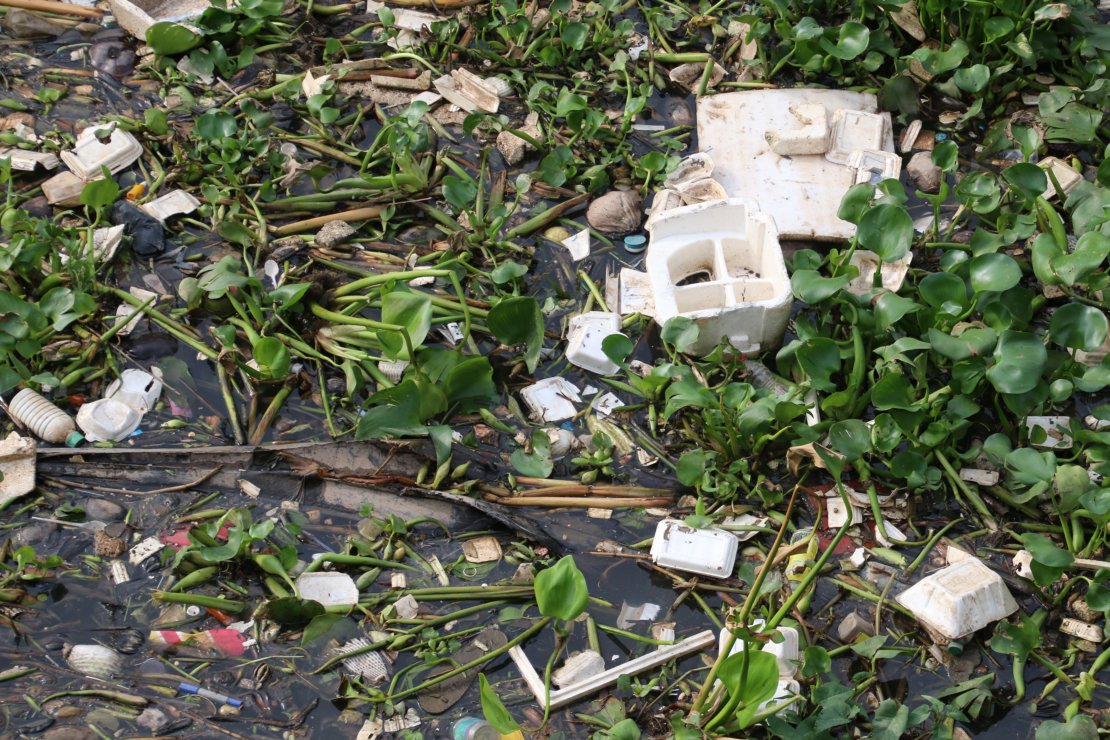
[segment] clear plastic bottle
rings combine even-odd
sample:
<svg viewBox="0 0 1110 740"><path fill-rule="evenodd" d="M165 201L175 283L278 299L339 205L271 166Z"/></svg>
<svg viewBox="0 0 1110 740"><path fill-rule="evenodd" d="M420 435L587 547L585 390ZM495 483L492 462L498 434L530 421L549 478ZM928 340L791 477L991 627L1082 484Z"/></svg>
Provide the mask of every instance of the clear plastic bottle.
<svg viewBox="0 0 1110 740"><path fill-rule="evenodd" d="M22 389L8 405L9 415L22 424L36 436L47 442L75 446L84 438L77 430L73 418L42 396L30 389Z"/></svg>
<svg viewBox="0 0 1110 740"><path fill-rule="evenodd" d="M484 720L472 717L465 717L454 723L452 730L452 736L454 740L501 740L501 735L494 727Z"/></svg>

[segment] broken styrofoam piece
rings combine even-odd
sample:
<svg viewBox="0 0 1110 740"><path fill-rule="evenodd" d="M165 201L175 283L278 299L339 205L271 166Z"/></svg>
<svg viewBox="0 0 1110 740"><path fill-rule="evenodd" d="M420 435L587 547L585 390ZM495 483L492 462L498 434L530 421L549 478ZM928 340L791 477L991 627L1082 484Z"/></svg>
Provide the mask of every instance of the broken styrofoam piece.
<svg viewBox="0 0 1110 740"><path fill-rule="evenodd" d="M565 239L560 242L569 252L573 261L578 262L590 255L591 246L589 229L584 229L579 232Z"/></svg>
<svg viewBox="0 0 1110 740"><path fill-rule="evenodd" d="M982 486L990 486L997 485L1000 479L1000 473L996 470L986 470L974 468L962 468L959 472L959 476L962 480Z"/></svg>
<svg viewBox="0 0 1110 740"><path fill-rule="evenodd" d="M746 197L755 200L764 210L773 214L780 238L833 240L850 239L855 234L855 225L840 219L837 214L844 192L856 182L857 171L845 164L852 151L868 149L894 152L894 143L887 114L878 114L877 97L845 90L792 89L743 91L706 96L699 99L697 116L699 149L712 157L715 163L714 178L723 185L730 197ZM880 115L884 122L881 146L857 146L843 153L844 165L829 161L824 154L781 156L773 151L766 138L769 132L788 130L797 124L791 107L816 103L824 107L831 122L838 110Z"/></svg>
<svg viewBox="0 0 1110 740"><path fill-rule="evenodd" d="M591 407L599 414L603 416L610 416L617 409L626 405L612 391L604 394L600 395L591 402Z"/></svg>
<svg viewBox="0 0 1110 740"><path fill-rule="evenodd" d="M889 115L862 111L841 109L835 112L832 117L829 146L824 155L828 161L839 164L850 165L850 159L854 153L868 150L880 151L884 150L884 143L892 139L891 125Z"/></svg>
<svg viewBox="0 0 1110 740"><path fill-rule="evenodd" d="M1065 196L1069 194L1083 180L1083 176L1073 168L1065 161L1055 157L1046 157L1039 161L1038 165L1056 177ZM1057 197L1056 189L1050 177L1043 195L1049 200Z"/></svg>
<svg viewBox="0 0 1110 740"><path fill-rule="evenodd" d="M30 437L21 437L17 432L12 432L0 442L0 494L0 507L6 506L10 502L34 490L36 479L36 441Z"/></svg>
<svg viewBox="0 0 1110 740"><path fill-rule="evenodd" d="M1035 428L1043 429L1047 436L1043 442L1030 442L1033 447L1045 449L1071 449L1073 441L1070 431L1071 418L1066 416L1028 416L1025 420L1027 430L1032 441Z"/></svg>
<svg viewBox="0 0 1110 740"><path fill-rule="evenodd" d="M651 558L657 565L717 578L727 578L733 574L739 541L729 532L718 529L702 529L691 527L680 520L666 519L658 523L650 551Z"/></svg>
<svg viewBox="0 0 1110 740"><path fill-rule="evenodd" d="M143 150L137 139L130 133L109 125L99 125L85 128L77 138L74 149L60 154L62 160L74 175L87 182L103 178L102 167L107 167L110 174L114 174L128 167L140 158ZM111 132L106 141L101 141L97 132L105 133Z"/></svg>
<svg viewBox="0 0 1110 740"><path fill-rule="evenodd" d="M801 103L788 107L791 115L790 125L781 129L768 131L765 136L772 151L781 156L809 155L824 154L829 146L829 128L826 110L820 103Z"/></svg>
<svg viewBox="0 0 1110 740"><path fill-rule="evenodd" d="M89 442L107 441L114 442L120 441L128 437L137 429L143 418L143 414L125 403L109 398L99 400L83 404L76 415L76 422Z"/></svg>
<svg viewBox="0 0 1110 740"><path fill-rule="evenodd" d="M571 364L601 375L611 375L619 370L619 366L607 357L602 348L603 341L610 336L620 334L622 322L620 314L613 312L592 311L572 316L568 323L566 357Z"/></svg>
<svg viewBox="0 0 1110 740"><path fill-rule="evenodd" d="M210 5L208 0L110 0L111 11L117 23L136 38L145 43L146 34L150 27L159 22L167 22L180 23L198 18Z"/></svg>
<svg viewBox="0 0 1110 740"><path fill-rule="evenodd" d="M720 183L710 177L678 183L675 187L685 205L689 205L706 202L726 199L728 194Z"/></svg>
<svg viewBox="0 0 1110 740"><path fill-rule="evenodd" d="M850 505L846 508L844 501L838 498L830 498L826 500L828 524L829 529L837 529L843 525L851 519L851 525L855 525L862 524L864 520L863 511L858 507Z"/></svg>
<svg viewBox="0 0 1110 740"><path fill-rule="evenodd" d="M426 29L430 30L433 23L445 20L442 17L429 13L402 8L389 8L393 18L392 26L404 30L418 32ZM378 13L382 8L386 7L385 3L374 0L368 0L366 7L366 13Z"/></svg>
<svg viewBox="0 0 1110 740"><path fill-rule="evenodd" d="M296 591L300 598L317 602L326 608L330 606L342 607L347 606L353 606L359 602L359 592L357 586L348 574L336 572L306 572L297 577L295 583Z"/></svg>
<svg viewBox="0 0 1110 740"><path fill-rule="evenodd" d="M623 267L619 273L618 298L619 307L621 315L640 314L653 317L655 312L654 299L651 288L651 283L647 273Z"/></svg>
<svg viewBox="0 0 1110 740"><path fill-rule="evenodd" d="M758 517L749 513L727 517L721 521L720 528L730 532L738 541L743 542L753 538L759 533L755 528L768 528L772 521L767 517ZM746 529L733 531L733 527Z"/></svg>
<svg viewBox="0 0 1110 740"><path fill-rule="evenodd" d="M496 88L478 76L464 69L455 69L449 75L445 75L433 81L436 91L451 103L468 112L481 111L488 113L496 113L499 107L500 97Z"/></svg>
<svg viewBox="0 0 1110 740"><path fill-rule="evenodd" d="M53 153L29 151L27 150L0 148L0 159L10 159L12 170L30 172L40 167L46 170L52 170L58 167L60 163L59 158Z"/></svg>
<svg viewBox="0 0 1110 740"><path fill-rule="evenodd" d="M552 673L552 683L561 688L575 684L593 677L605 670L605 662L603 657L597 652L590 650L584 650L569 657L560 668Z"/></svg>
<svg viewBox="0 0 1110 740"><path fill-rule="evenodd" d="M1068 617L1062 619L1059 629L1061 633L1081 639L1096 643L1101 643L1104 639L1104 634L1103 629L1099 626Z"/></svg>
<svg viewBox="0 0 1110 740"><path fill-rule="evenodd" d="M95 229L93 233L93 252L97 262L106 263L112 260L122 241L126 227L126 223L113 226Z"/></svg>
<svg viewBox="0 0 1110 740"><path fill-rule="evenodd" d="M909 541L905 534L884 517L881 522L882 526L876 526L875 533L876 539L881 546L889 548L899 545L905 544ZM886 534L889 536L884 536L884 529Z"/></svg>
<svg viewBox="0 0 1110 740"><path fill-rule="evenodd" d="M873 287L876 270L880 273L881 288L895 293L901 288L912 260L912 253L908 253L899 260L892 262L882 262L880 257L876 253L866 250L855 250L848 262L859 270L859 275L845 287L853 295L866 296L876 289Z"/></svg>
<svg viewBox="0 0 1110 740"><path fill-rule="evenodd" d="M699 338L686 351L700 356L712 350L724 336L740 352L755 352L779 344L786 328L793 300L789 279L773 221L748 199L734 198L672 209L656 217L645 262L654 305L654 318L661 326L676 316L690 317L699 328Z"/></svg>
<svg viewBox="0 0 1110 740"><path fill-rule="evenodd" d="M80 196L86 182L70 171L63 171L56 174L42 183L40 187L49 204L64 207L72 207L81 205Z"/></svg>
<svg viewBox="0 0 1110 740"><path fill-rule="evenodd" d="M1012 561L1016 574L1021 577L1032 581L1034 577L1031 567L1033 560L1032 554L1026 550L1019 550L1014 556Z"/></svg>
<svg viewBox="0 0 1110 740"><path fill-rule="evenodd" d="M497 538L489 535L466 540L462 544L463 555L467 562L478 564L499 561L502 556L502 550Z"/></svg>
<svg viewBox="0 0 1110 740"><path fill-rule="evenodd" d="M544 379L519 391L533 418L540 421L555 422L571 418L578 413L574 403L582 403L578 389L568 381L558 376Z"/></svg>
<svg viewBox="0 0 1110 740"><path fill-rule="evenodd" d="M672 209L679 207L683 205L683 199L681 194L676 189L668 188L656 192L653 197L651 206L647 211L647 216L644 226L644 230L651 234L655 220L662 214Z"/></svg>
<svg viewBox="0 0 1110 740"><path fill-rule="evenodd" d="M902 162L901 158L895 153L878 150L861 150L852 153L847 160L847 166L855 171L855 179L853 184L869 183L877 185L884 180L891 179L897 179L901 170Z"/></svg>
<svg viewBox="0 0 1110 740"><path fill-rule="evenodd" d="M899 150L903 153L909 153L913 148L922 129L922 121L917 118L908 124L901 135L899 143Z"/></svg>
<svg viewBox="0 0 1110 740"><path fill-rule="evenodd" d="M968 636L992 623L1005 618L1017 610L1018 606L1001 577L977 558L970 558L944 568L918 582L896 597L898 602L911 611L919 622L932 634L942 641L957 640Z"/></svg>
<svg viewBox="0 0 1110 740"><path fill-rule="evenodd" d="M161 394L163 382L151 374L137 369L128 369L121 372L121 377L112 383L105 392L105 398L116 400L126 404L143 414L152 409Z"/></svg>
<svg viewBox="0 0 1110 740"><path fill-rule="evenodd" d="M714 167L713 161L707 154L699 152L683 158L672 172L668 174L665 180L665 184L668 188L672 188L681 183L693 181L711 177Z"/></svg>
<svg viewBox="0 0 1110 740"><path fill-rule="evenodd" d="M715 632L706 630L673 645L663 646L652 652L608 669L578 683L563 687L549 692L542 677L535 670L521 646L510 648L509 654L519 670L526 685L540 706L549 709L556 709L591 695L614 683L623 675L634 675L651 669L675 659L706 648L716 640Z"/></svg>
<svg viewBox="0 0 1110 740"><path fill-rule="evenodd" d="M184 190L177 189L163 195L156 199L139 207L149 215L164 223L169 218L178 215L185 215L193 212L201 205L199 200Z"/></svg>
<svg viewBox="0 0 1110 740"><path fill-rule="evenodd" d="M762 651L774 655L778 663L779 676L783 678L793 678L797 673L801 656L798 631L795 627L779 626L776 631L783 639L777 643L773 638L763 644ZM729 630L725 629L720 632L718 651L719 655L724 651L730 636ZM744 650L745 641L739 637L734 640L729 656L734 655ZM751 629L755 631L761 631L765 623L761 620L754 620L751 624Z"/></svg>

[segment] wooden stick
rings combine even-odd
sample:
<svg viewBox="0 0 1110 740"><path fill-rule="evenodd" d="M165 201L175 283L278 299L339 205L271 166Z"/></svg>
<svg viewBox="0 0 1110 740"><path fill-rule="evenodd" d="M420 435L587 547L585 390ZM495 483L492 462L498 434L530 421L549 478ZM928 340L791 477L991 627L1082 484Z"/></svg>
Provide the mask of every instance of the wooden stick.
<svg viewBox="0 0 1110 740"><path fill-rule="evenodd" d="M486 499L503 505L516 506L540 506L574 508L602 508L651 507L666 506L674 503L672 498L626 498L604 497L566 497L542 496L523 498L504 498L486 495Z"/></svg>
<svg viewBox="0 0 1110 740"><path fill-rule="evenodd" d="M65 15L74 15L89 18L100 19L103 15L103 11L95 8L88 8L54 0L0 0L0 6L4 6Z"/></svg>
<svg viewBox="0 0 1110 740"><path fill-rule="evenodd" d="M387 205L375 205L312 218L284 225L274 229L274 233L279 236L294 234L321 228L324 225L333 221L342 221L347 222L365 220L378 217Z"/></svg>

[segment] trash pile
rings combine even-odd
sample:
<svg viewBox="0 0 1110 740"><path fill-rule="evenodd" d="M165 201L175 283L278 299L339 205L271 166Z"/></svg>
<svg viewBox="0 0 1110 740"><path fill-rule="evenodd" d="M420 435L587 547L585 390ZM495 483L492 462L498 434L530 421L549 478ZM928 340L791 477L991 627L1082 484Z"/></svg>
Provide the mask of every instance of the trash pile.
<svg viewBox="0 0 1110 740"><path fill-rule="evenodd" d="M856 730L862 736L1094 738L1105 724L1110 520L1107 275L1110 237L1106 126L1109 10L1101 3L905 4L852 9L795 2L729 5L447 2L0 0L0 529L1 687L10 689L1 734L66 738L154 736L533 737L822 737Z"/></svg>

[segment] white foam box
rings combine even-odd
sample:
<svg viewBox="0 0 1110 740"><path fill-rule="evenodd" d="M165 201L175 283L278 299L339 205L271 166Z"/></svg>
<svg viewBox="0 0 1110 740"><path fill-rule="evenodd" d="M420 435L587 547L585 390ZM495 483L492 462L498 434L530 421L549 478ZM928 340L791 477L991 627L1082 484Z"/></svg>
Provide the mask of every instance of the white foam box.
<svg viewBox="0 0 1110 740"><path fill-rule="evenodd" d="M774 219L780 237L794 239L842 240L852 238L856 226L838 218L837 212L844 193L856 180L857 170L846 165L846 158L852 151L866 149L894 152L894 143L888 114L879 114L875 95L838 90L794 89L741 91L701 97L696 105L699 149L711 156L714 162L714 178L722 184L730 197L749 197ZM767 140L767 134L791 129L796 126L797 116L790 109L816 103L824 107L830 131L834 125L836 111L843 110L877 115L884 119L880 146L860 146L874 141L845 126L857 117L841 124L842 135L832 141L834 146L853 146L850 151L838 150L845 163L830 162L824 154L780 156Z"/></svg>
<svg viewBox="0 0 1110 740"><path fill-rule="evenodd" d="M613 312L592 311L572 316L568 323L566 357L571 364L601 375L609 375L619 371L619 366L608 358L602 350L602 343L609 336L621 333L621 315Z"/></svg>
<svg viewBox="0 0 1110 740"><path fill-rule="evenodd" d="M996 621L1005 618L1017 610L1018 606L1001 577L977 558L969 558L946 567L919 581L897 597L897 601L912 612L920 623L929 631L942 639L953 640L964 638Z"/></svg>
<svg viewBox="0 0 1110 740"><path fill-rule="evenodd" d="M730 577L733 573L739 542L731 533L717 529L701 529L690 527L680 520L666 519L658 524L650 552L653 562L659 565L710 577L723 578Z"/></svg>
<svg viewBox="0 0 1110 740"><path fill-rule="evenodd" d="M701 356L712 350L724 336L740 352L763 351L781 342L793 303L791 287L774 222L748 199L732 198L672 209L657 217L652 228L645 264L654 304L654 318L661 326L677 315L691 318L699 328L699 339L686 352Z"/></svg>
<svg viewBox="0 0 1110 740"><path fill-rule="evenodd" d="M778 666L780 678L790 679L798 672L800 656L799 639L798 629L791 627L780 627L776 630L782 637L781 643L770 640L763 644L762 651L773 654L778 662ZM727 629L720 631L718 653L723 652L730 635ZM745 643L743 639L738 638L734 641L729 656L733 655L744 650ZM764 624L764 620L754 620L751 624L752 630L761 630Z"/></svg>

